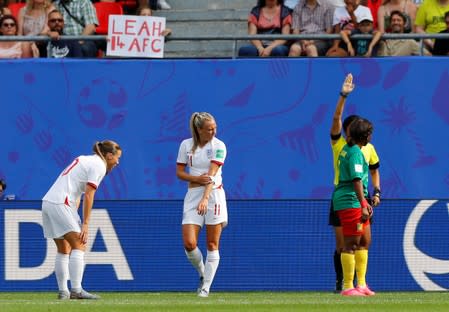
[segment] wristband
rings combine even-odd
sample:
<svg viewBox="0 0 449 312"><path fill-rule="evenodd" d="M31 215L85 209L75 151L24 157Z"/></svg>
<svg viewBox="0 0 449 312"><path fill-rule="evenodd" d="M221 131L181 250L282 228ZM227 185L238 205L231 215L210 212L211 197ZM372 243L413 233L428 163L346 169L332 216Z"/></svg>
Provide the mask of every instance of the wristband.
<svg viewBox="0 0 449 312"><path fill-rule="evenodd" d="M368 206L368 201L365 199L363 199L361 203L359 204L361 204L361 208L367 208Z"/></svg>
<svg viewBox="0 0 449 312"><path fill-rule="evenodd" d="M215 178L214 176L213 176L209 176L209 178L212 184L215 185L215 181L216 183Z"/></svg>
<svg viewBox="0 0 449 312"><path fill-rule="evenodd" d="M376 196L380 198L380 196L381 192L379 188L375 187L374 186L373 195L374 196Z"/></svg>
<svg viewBox="0 0 449 312"><path fill-rule="evenodd" d="M346 98L347 98L348 94L349 93L345 93L341 91L340 94L341 97Z"/></svg>

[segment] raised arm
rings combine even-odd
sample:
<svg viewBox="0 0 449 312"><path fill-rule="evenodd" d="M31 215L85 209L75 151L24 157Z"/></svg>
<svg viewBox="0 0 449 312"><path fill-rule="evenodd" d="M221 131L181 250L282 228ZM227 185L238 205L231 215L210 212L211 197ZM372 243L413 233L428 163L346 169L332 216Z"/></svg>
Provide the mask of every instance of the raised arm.
<svg viewBox="0 0 449 312"><path fill-rule="evenodd" d="M353 77L350 72L345 78L344 82L342 86L340 94L335 111L333 117L331 128L330 130L331 138L338 135L342 133L342 118L344 107L346 101L346 97L352 92L355 86L353 83ZM332 139L333 144L336 140Z"/></svg>

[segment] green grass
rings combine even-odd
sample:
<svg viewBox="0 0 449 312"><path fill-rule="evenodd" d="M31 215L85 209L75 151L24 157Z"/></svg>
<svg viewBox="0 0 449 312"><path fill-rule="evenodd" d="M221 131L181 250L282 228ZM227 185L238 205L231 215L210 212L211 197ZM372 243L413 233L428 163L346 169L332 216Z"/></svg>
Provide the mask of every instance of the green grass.
<svg viewBox="0 0 449 312"><path fill-rule="evenodd" d="M372 297L343 297L337 294L318 292L214 292L207 298L199 298L193 293L178 292L148 293L100 293L102 299L95 301L86 301L80 300L60 301L56 300L56 293L0 293L0 312L9 312L23 311L30 312L38 311L77 312L119 311L123 312L132 311L234 311L330 311L334 312L345 311L355 311L359 312L372 311L424 311L428 312L441 311L449 311L449 292L392 292L378 293Z"/></svg>

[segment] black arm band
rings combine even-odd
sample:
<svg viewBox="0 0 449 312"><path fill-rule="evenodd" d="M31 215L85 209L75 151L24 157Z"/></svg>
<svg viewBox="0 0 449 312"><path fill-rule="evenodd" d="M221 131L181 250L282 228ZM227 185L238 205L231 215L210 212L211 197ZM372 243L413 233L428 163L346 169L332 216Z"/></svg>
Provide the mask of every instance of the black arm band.
<svg viewBox="0 0 449 312"><path fill-rule="evenodd" d="M347 98L348 94L343 92L340 92L340 96L344 98Z"/></svg>
<svg viewBox="0 0 449 312"><path fill-rule="evenodd" d="M373 196L376 196L380 198L380 196L381 192L379 188L375 187L373 191Z"/></svg>

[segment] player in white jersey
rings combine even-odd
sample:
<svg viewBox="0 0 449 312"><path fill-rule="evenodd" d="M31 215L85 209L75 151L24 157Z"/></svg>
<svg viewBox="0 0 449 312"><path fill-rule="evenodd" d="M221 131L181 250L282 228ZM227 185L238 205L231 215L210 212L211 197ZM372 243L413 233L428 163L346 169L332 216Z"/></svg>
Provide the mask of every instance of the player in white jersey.
<svg viewBox="0 0 449 312"><path fill-rule="evenodd" d="M55 263L55 273L59 290L58 299L98 299L99 297L83 290L81 284L84 271L84 259L85 245L88 239L88 229L95 193L104 176L112 170L118 163L122 153L119 144L107 140L102 142L96 142L93 146L94 155L83 155L78 157L61 173L42 200L42 212L44 236L53 239L57 247L57 252ZM83 221L82 223L78 211L78 207L83 193ZM67 284L70 272L71 289L70 294Z"/></svg>
<svg viewBox="0 0 449 312"><path fill-rule="evenodd" d="M190 126L192 137L181 142L177 159L177 168L176 173L178 178L188 182L188 190L184 200L182 227L183 242L187 258L198 272L200 277L200 283L196 293L201 297L207 297L220 260L219 245L222 229L227 225L228 219L225 193L222 184L222 167L227 153L225 144L215 137L217 126L214 118L209 112L193 113L190 120ZM199 232L204 224L206 225L207 255L205 263L203 261L203 256L197 245Z"/></svg>

